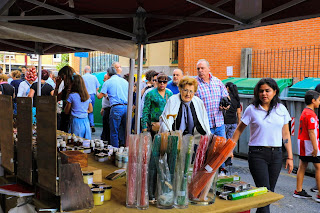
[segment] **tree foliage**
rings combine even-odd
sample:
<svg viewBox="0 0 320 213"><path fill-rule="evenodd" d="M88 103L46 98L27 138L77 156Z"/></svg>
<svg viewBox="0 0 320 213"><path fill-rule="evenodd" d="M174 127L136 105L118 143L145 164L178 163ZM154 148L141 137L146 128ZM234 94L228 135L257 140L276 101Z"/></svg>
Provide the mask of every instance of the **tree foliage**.
<svg viewBox="0 0 320 213"><path fill-rule="evenodd" d="M61 57L61 61L56 67L57 71L58 71L63 67L67 65L69 65L69 54L62 54Z"/></svg>

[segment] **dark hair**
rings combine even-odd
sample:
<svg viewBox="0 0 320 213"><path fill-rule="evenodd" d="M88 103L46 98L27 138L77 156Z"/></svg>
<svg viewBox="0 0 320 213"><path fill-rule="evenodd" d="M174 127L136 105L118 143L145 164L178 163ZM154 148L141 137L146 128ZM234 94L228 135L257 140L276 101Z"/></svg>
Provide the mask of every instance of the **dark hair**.
<svg viewBox="0 0 320 213"><path fill-rule="evenodd" d="M163 73L159 73L157 76L157 79L160 80L164 80L168 81L168 76L167 75Z"/></svg>
<svg viewBox="0 0 320 213"><path fill-rule="evenodd" d="M127 81L129 82L129 73L128 73L124 75L123 78ZM134 77L134 83L136 80L134 75Z"/></svg>
<svg viewBox="0 0 320 213"><path fill-rule="evenodd" d="M107 72L110 77L117 74L117 72L115 68L113 67L109 67L107 70Z"/></svg>
<svg viewBox="0 0 320 213"><path fill-rule="evenodd" d="M59 70L58 75L59 76L64 80L64 83L66 89L68 85L73 82L73 75L75 74L75 70L70 66L67 65L63 67ZM66 76L65 77L65 78L62 77Z"/></svg>
<svg viewBox="0 0 320 213"><path fill-rule="evenodd" d="M225 84L226 88L229 88L230 93L228 94L237 100L237 101L241 101L240 100L238 92L238 89L236 85L231 82L228 82Z"/></svg>
<svg viewBox="0 0 320 213"><path fill-rule="evenodd" d="M88 93L84 82L82 77L79 75L74 75L73 78L73 83L71 88L71 92L78 93L80 95L81 101L82 102L83 102L87 101L90 97Z"/></svg>
<svg viewBox="0 0 320 213"><path fill-rule="evenodd" d="M41 72L41 79L43 80L47 80L49 77L49 72L47 70L43 69Z"/></svg>
<svg viewBox="0 0 320 213"><path fill-rule="evenodd" d="M276 95L273 98L270 103L270 106L267 113L266 117L268 116L273 108L277 106L278 103L280 103L279 94L279 90L280 90L275 80L271 78L262 78L256 85L254 89L254 95L252 103L256 108L262 103L259 97L259 90L262 85L266 84L274 90L276 91Z"/></svg>
<svg viewBox="0 0 320 213"><path fill-rule="evenodd" d="M319 98L320 94L319 92L312 90L308 90L305 95L305 103L306 105L310 105L311 104L313 99L315 99L315 100Z"/></svg>
<svg viewBox="0 0 320 213"><path fill-rule="evenodd" d="M157 74L159 73L154 70L150 70L145 73L146 79L148 82L152 81L152 78L157 75L159 75Z"/></svg>

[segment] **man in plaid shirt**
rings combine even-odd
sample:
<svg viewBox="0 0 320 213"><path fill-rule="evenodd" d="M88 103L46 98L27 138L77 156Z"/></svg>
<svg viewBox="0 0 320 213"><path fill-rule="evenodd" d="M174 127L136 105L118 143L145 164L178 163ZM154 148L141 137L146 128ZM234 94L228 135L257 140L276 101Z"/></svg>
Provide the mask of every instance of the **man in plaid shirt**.
<svg viewBox="0 0 320 213"><path fill-rule="evenodd" d="M204 59L200 59L197 63L197 67L198 75L196 78L198 82L198 89L195 95L199 97L204 103L208 114L209 121L211 133L220 136L225 137L225 131L224 120L222 111L220 107L220 99L229 95L225 86L222 81L215 77L210 73L210 67L208 62Z"/></svg>

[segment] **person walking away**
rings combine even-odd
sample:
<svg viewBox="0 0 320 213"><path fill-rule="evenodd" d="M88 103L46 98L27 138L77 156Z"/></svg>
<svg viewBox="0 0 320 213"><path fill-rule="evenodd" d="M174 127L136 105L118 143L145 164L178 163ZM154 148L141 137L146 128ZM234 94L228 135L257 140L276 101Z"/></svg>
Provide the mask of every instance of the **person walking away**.
<svg viewBox="0 0 320 213"><path fill-rule="evenodd" d="M92 112L93 110L90 97L85 86L84 81L80 75L73 75L73 81L70 93L67 99L66 104L64 111L67 114L71 114L70 119L70 124L69 133L75 134L77 136L90 140L91 138L91 130L88 117L88 113Z"/></svg>
<svg viewBox="0 0 320 213"><path fill-rule="evenodd" d="M19 70L16 70L12 72L11 73L13 80L10 84L10 85L14 87L15 91L15 98L13 100L13 110L15 116L17 113L17 107L16 98L18 93L18 89L21 82L22 82L21 78L21 74Z"/></svg>
<svg viewBox="0 0 320 213"><path fill-rule="evenodd" d="M69 131L70 117L70 115L65 113L64 111L66 104L66 102L67 98L71 91L72 84L74 77L76 74L75 70L71 67L67 65L65 66L59 70L58 75L56 79L56 87L54 91L54 95L57 96L57 100L58 104L62 102L61 107L61 113L57 113L57 129L62 131L67 132Z"/></svg>
<svg viewBox="0 0 320 213"><path fill-rule="evenodd" d="M97 97L100 99L107 95L109 99L111 107L109 120L110 124L110 144L115 147L125 146L125 140L126 118L127 113L128 91L129 86L127 81L118 75L116 69L113 67L108 67L107 72L110 77L111 78L104 83L99 94L97 91Z"/></svg>
<svg viewBox="0 0 320 213"><path fill-rule="evenodd" d="M293 194L293 197L298 198L311 198L312 196L310 195L302 188L305 172L309 162L312 162L315 168L315 176L318 190L320 187L320 154L319 131L319 121L317 116L315 112L314 112L316 108L319 108L320 102L320 93L313 90L308 90L305 95L305 101L306 107L303 111L300 117L299 131L298 136L298 152L300 161L299 162L299 167L297 173L297 180L296 189ZM315 199L318 202L320 202L320 194L319 191Z"/></svg>
<svg viewBox="0 0 320 213"><path fill-rule="evenodd" d="M54 92L54 90L51 85L45 82L48 79L49 75L48 71L46 70L42 70L41 75L41 96L52 96ZM37 94L38 86L37 88L38 82L34 82L30 88L30 93L29 91L28 97L34 98L33 99L33 106L32 110L33 118L33 122L35 125L36 121L36 104Z"/></svg>
<svg viewBox="0 0 320 213"><path fill-rule="evenodd" d="M91 72L91 67L87 65L84 69L84 73L85 73L82 77L85 83L86 88L90 96L92 106L94 109L95 100L95 96L100 86L100 84L96 76L92 75ZM89 116L89 120L92 133L93 132L95 132L94 121L94 116L92 111L88 116Z"/></svg>
<svg viewBox="0 0 320 213"><path fill-rule="evenodd" d="M110 142L110 130L109 119L111 106L110 103L108 96L104 96L103 98L102 96L102 107L100 113L102 117L103 115L103 129L101 135L101 140ZM110 77L107 73L106 75L105 73L103 81L106 82Z"/></svg>
<svg viewBox="0 0 320 213"><path fill-rule="evenodd" d="M14 87L9 84L8 85L7 79L8 81L8 76L5 74L0 74L0 94L5 95L11 96L13 99L15 96Z"/></svg>
<svg viewBox="0 0 320 213"><path fill-rule="evenodd" d="M238 124L240 123L241 119L241 111L240 100L238 92L237 86L231 82L227 82L226 85L227 91L228 91L231 103L229 109L225 111L224 116L224 120L226 135L226 139L232 138L232 136ZM231 156L226 160L225 165L227 166L232 164L231 160Z"/></svg>
<svg viewBox="0 0 320 213"><path fill-rule="evenodd" d="M241 119L241 121L234 133L232 139L237 142L247 125L250 125L249 151L248 156L249 169L255 183L256 187L266 187L273 192L275 188L280 172L282 165L282 139L288 155L285 168L288 168L288 173L291 174L293 167L293 158L291 140L288 124L291 118L285 106L280 103L279 94L279 87L273 78L262 78L256 85L254 89L254 95L252 103L246 109ZM257 209L258 213L270 212L270 206L269 205Z"/></svg>
<svg viewBox="0 0 320 213"><path fill-rule="evenodd" d="M173 72L173 78L172 80L168 82L167 87L167 88L171 90L173 94L178 94L179 92L179 86L178 86L180 81L183 77L183 71L180 69L175 69Z"/></svg>
<svg viewBox="0 0 320 213"><path fill-rule="evenodd" d="M148 131L151 132L152 137L157 133L160 127L159 119L163 111L168 99L173 95L171 91L168 89L166 89L167 84L168 80L168 76L163 73L160 73L157 77L158 86L150 91L146 96L143 110L142 123L142 131L144 132Z"/></svg>

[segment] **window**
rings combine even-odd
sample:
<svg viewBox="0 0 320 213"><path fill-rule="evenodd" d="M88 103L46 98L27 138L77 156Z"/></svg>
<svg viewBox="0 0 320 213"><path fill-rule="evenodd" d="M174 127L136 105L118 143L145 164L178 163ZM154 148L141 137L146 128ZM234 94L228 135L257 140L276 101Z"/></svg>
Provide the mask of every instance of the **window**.
<svg viewBox="0 0 320 213"><path fill-rule="evenodd" d="M31 61L38 61L38 55L36 54L30 54L29 56Z"/></svg>
<svg viewBox="0 0 320 213"><path fill-rule="evenodd" d="M174 40L176 41L172 41L171 44L171 59L170 57L171 64L178 64L178 40Z"/></svg>
<svg viewBox="0 0 320 213"><path fill-rule="evenodd" d="M5 59L6 60L10 60L8 59L14 60L15 59L15 55L4 55Z"/></svg>
<svg viewBox="0 0 320 213"><path fill-rule="evenodd" d="M143 65L146 65L147 61L147 45L144 45L143 48ZM135 62L136 66L138 64L138 60L136 60Z"/></svg>
<svg viewBox="0 0 320 213"><path fill-rule="evenodd" d="M53 62L61 62L61 54L54 54L53 57Z"/></svg>

